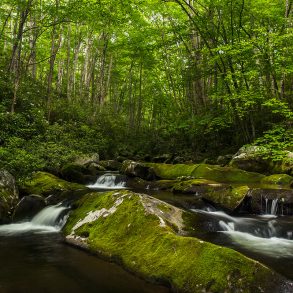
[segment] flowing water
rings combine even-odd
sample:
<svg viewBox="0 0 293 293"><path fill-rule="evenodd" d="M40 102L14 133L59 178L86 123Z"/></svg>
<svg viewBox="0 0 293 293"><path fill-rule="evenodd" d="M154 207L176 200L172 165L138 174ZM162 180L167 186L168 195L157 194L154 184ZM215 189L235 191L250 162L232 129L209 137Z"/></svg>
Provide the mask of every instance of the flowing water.
<svg viewBox="0 0 293 293"><path fill-rule="evenodd" d="M259 260L293 281L293 217L278 217L274 215L266 215L242 217L233 217L221 211L195 209L191 210L200 217L196 220L200 220L210 228L204 232L200 232L196 236L219 245L223 245L239 251L254 259Z"/></svg>
<svg viewBox="0 0 293 293"><path fill-rule="evenodd" d="M167 288L148 283L128 273L118 266L63 244L63 240L59 232L65 223L68 209L60 204L43 209L31 221L0 226L0 257L1 261L0 272L0 292L131 292L170 292ZM269 266L289 279L293 280L293 217L276 215L283 215L283 206L279 199L270 200L266 198L261 199L263 215L241 217L228 215L222 211L217 211L195 196L175 195L170 192L147 189L135 191L143 192L169 203L194 212L196 229L194 236L213 243L229 247L236 250ZM98 178L96 183L88 186L98 191L128 188L125 178L117 174L106 173Z"/></svg>
<svg viewBox="0 0 293 293"><path fill-rule="evenodd" d="M44 209L39 213L29 222L18 223L0 226L0 257L1 261L0 272L0 293L35 293L44 292L53 293L60 292L64 293L119 292L144 292L149 293L153 292L164 293L169 292L168 288L148 283L134 276L115 264L104 261L83 251L76 249L64 244L62 236L59 232L65 222L67 208L60 205L56 205Z"/></svg>
<svg viewBox="0 0 293 293"><path fill-rule="evenodd" d="M118 189L125 189L126 187L126 183L123 176L117 174L107 173L98 178L96 182L96 183L88 185L86 186L93 189L100 189L104 190L111 189L109 190Z"/></svg>

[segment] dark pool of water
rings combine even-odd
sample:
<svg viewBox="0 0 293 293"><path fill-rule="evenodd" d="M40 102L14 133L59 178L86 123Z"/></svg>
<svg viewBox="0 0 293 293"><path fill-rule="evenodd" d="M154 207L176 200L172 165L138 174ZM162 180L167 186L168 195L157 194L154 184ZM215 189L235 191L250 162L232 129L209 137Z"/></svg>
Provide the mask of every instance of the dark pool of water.
<svg viewBox="0 0 293 293"><path fill-rule="evenodd" d="M38 234L28 233L16 236L0 236L0 293L37 293L41 292L56 293L64 293L68 292L73 293L84 293L99 292L108 293L112 292L133 293L149 293L153 292L164 293L169 292L168 288L162 286L151 284L127 272L117 265L109 262L104 261L96 257L64 244L61 237L58 233Z"/></svg>

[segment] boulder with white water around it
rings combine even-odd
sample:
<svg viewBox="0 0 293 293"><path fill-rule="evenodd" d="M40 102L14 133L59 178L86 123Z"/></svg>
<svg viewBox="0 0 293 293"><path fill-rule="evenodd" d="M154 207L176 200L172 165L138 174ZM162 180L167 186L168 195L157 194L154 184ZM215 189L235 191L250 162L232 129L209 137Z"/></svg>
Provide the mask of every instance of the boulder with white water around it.
<svg viewBox="0 0 293 293"><path fill-rule="evenodd" d="M113 192L88 194L75 203L75 208L71 213L64 230L67 242L117 261L126 268L147 279L154 281L160 281L170 284L175 291L191 292L282 292L282 287L285 282L280 276L258 262L252 260L233 250L215 245L186 235L186 220L189 214L180 209L149 196L128 191Z"/></svg>
<svg viewBox="0 0 293 293"><path fill-rule="evenodd" d="M18 201L18 190L16 184L15 179L8 171L4 170L0 170L0 222L8 222L11 216L11 211Z"/></svg>

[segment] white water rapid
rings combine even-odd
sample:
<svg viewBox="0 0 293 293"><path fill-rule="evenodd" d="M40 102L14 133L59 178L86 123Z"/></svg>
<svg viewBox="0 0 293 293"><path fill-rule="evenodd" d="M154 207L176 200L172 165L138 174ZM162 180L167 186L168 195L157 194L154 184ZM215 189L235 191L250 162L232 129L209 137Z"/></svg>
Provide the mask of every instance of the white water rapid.
<svg viewBox="0 0 293 293"><path fill-rule="evenodd" d="M125 181L121 180L120 180L119 176L118 176L114 174L104 174L97 179L96 183L95 183L91 185L87 185L87 187L95 189L125 189L126 183Z"/></svg>
<svg viewBox="0 0 293 293"><path fill-rule="evenodd" d="M29 232L40 233L59 232L62 228L67 220L67 216L62 217L62 213L69 208L59 205L51 206L47 207L40 211L31 221L25 222L16 223L5 225L0 225L0 236L19 234Z"/></svg>
<svg viewBox="0 0 293 293"><path fill-rule="evenodd" d="M228 236L234 245L236 245L250 251L275 258L293 258L293 242L292 238L293 232L293 228L285 221L280 220L276 218L257 217L255 218L233 217L221 211L213 211L195 210L193 209L192 211L199 214L203 214L218 222L218 232Z"/></svg>

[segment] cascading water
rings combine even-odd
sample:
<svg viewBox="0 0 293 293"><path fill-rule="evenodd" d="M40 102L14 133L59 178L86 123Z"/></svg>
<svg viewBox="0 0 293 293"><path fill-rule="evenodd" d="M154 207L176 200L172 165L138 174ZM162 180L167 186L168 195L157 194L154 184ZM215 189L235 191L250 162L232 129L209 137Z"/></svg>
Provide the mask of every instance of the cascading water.
<svg viewBox="0 0 293 293"><path fill-rule="evenodd" d="M87 187L95 189L125 189L126 187L126 183L124 179L120 176L116 174L104 174L97 179L96 183L87 186Z"/></svg>
<svg viewBox="0 0 293 293"><path fill-rule="evenodd" d="M62 228L67 220L67 216L65 213L68 208L58 204L59 205L51 206L47 207L42 210L30 221L26 222L16 223L5 225L0 225L0 235L10 235L24 233L29 232L42 233L55 232L59 232Z"/></svg>
<svg viewBox="0 0 293 293"><path fill-rule="evenodd" d="M216 231L229 237L232 244L245 250L259 254L268 256L272 258L288 258L293 259L293 243L292 236L293 232L291 227L291 223L286 221L286 219L274 219L259 217L251 218L237 217L233 217L223 212L218 211L214 211L192 210L193 212L207 216L217 220L218 225L215 229ZM276 208L277 200L271 210L272 212L276 212Z"/></svg>

